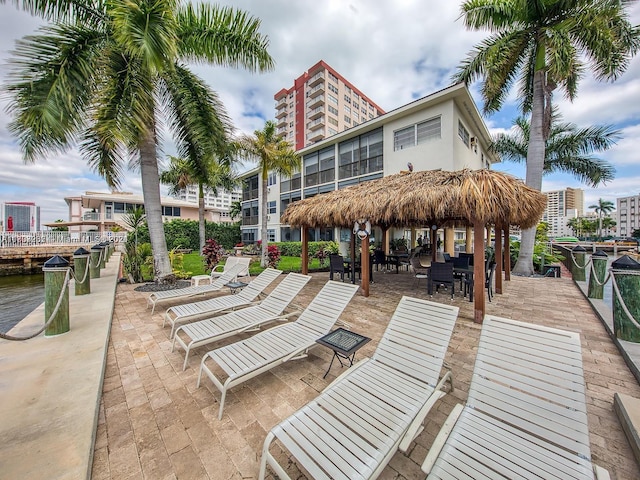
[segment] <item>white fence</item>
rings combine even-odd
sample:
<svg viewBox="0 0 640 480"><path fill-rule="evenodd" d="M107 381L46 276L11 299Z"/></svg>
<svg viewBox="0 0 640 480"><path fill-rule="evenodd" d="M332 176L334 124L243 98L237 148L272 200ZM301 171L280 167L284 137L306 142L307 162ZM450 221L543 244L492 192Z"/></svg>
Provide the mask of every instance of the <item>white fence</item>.
<svg viewBox="0 0 640 480"><path fill-rule="evenodd" d="M113 241L117 244L126 242L127 232L107 232L102 234L97 232L92 232L74 233L54 231L44 231L42 232L0 232L0 248L31 246L46 245L81 245L94 244L106 241Z"/></svg>

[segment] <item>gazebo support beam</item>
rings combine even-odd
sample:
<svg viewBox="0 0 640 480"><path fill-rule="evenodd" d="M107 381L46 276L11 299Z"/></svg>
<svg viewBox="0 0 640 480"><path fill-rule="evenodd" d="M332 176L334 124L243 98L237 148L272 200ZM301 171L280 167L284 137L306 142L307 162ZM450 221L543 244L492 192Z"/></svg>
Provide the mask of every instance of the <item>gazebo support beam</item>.
<svg viewBox="0 0 640 480"><path fill-rule="evenodd" d="M511 264L510 249L510 238L509 233L510 229L508 224L505 230L504 258L503 256L504 260L505 281L510 281Z"/></svg>
<svg viewBox="0 0 640 480"><path fill-rule="evenodd" d="M484 253L485 227L482 222L476 220L474 223L474 323L482 323L485 313L485 295L484 291L485 279L485 262Z"/></svg>
<svg viewBox="0 0 640 480"><path fill-rule="evenodd" d="M431 245L432 257L432 261L434 264L437 260L437 229L430 228L430 233L431 239L430 241Z"/></svg>
<svg viewBox="0 0 640 480"><path fill-rule="evenodd" d="M495 229L495 259L496 265L495 272L495 292L498 294L502 294L503 264L503 260L504 258L502 244L503 246L503 236L504 232L503 225L496 224Z"/></svg>
<svg viewBox="0 0 640 480"><path fill-rule="evenodd" d="M309 271L308 262L308 238L309 240L308 229L304 224L301 228L301 243L302 243L301 247L302 275L308 275Z"/></svg>
<svg viewBox="0 0 640 480"><path fill-rule="evenodd" d="M361 254L360 258L361 264L361 287L363 291L363 297L369 297L370 272L369 249L369 237L367 236L361 239ZM353 273L353 277L355 280L355 272L351 272Z"/></svg>

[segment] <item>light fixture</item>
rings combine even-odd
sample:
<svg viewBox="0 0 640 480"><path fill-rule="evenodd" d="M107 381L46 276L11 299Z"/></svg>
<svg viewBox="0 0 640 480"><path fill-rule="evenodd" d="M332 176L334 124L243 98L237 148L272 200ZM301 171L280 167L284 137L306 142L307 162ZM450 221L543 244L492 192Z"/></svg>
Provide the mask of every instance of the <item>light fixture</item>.
<svg viewBox="0 0 640 480"><path fill-rule="evenodd" d="M431 226L431 228L434 232L435 231L438 229L437 224L436 226L435 224Z"/></svg>

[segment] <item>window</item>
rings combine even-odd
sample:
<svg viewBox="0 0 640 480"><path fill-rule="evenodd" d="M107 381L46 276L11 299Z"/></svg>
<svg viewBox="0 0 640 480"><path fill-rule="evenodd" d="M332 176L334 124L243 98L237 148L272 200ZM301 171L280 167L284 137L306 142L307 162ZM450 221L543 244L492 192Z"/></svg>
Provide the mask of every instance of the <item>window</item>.
<svg viewBox="0 0 640 480"><path fill-rule="evenodd" d="M351 108L349 106L345 105L344 108L344 110L347 114L351 114Z"/></svg>
<svg viewBox="0 0 640 480"><path fill-rule="evenodd" d="M351 124L351 121L350 116L349 118L346 114L344 117L344 121L348 124Z"/></svg>
<svg viewBox="0 0 640 480"><path fill-rule="evenodd" d="M305 155L303 159L304 170L305 180L305 187L316 185L318 184L318 152L313 152L313 153Z"/></svg>
<svg viewBox="0 0 640 480"><path fill-rule="evenodd" d="M275 229L269 229L268 228L267 233L268 242L275 242L276 240Z"/></svg>
<svg viewBox="0 0 640 480"><path fill-rule="evenodd" d="M338 131L330 127L328 127L328 134L331 135L335 135L339 132Z"/></svg>
<svg viewBox="0 0 640 480"><path fill-rule="evenodd" d="M330 72L328 72L330 80L331 80L336 83L338 82L338 78L335 75Z"/></svg>
<svg viewBox="0 0 640 480"><path fill-rule="evenodd" d="M338 126L338 121L332 117L327 117L329 123L335 126Z"/></svg>
<svg viewBox="0 0 640 480"><path fill-rule="evenodd" d="M286 192L294 190L299 190L301 187L301 174L298 172L293 175L290 179L281 177L281 182L280 180L281 188L280 186L281 192Z"/></svg>
<svg viewBox="0 0 640 480"><path fill-rule="evenodd" d="M331 84L328 84L328 89L332 92L336 94L340 93L339 92L338 88L335 86Z"/></svg>
<svg viewBox="0 0 640 480"><path fill-rule="evenodd" d="M289 124L289 128L293 128L294 124L294 122L290 122Z"/></svg>
<svg viewBox="0 0 640 480"><path fill-rule="evenodd" d="M339 112L336 108L330 105L328 107L329 112L337 116L338 116Z"/></svg>
<svg viewBox="0 0 640 480"><path fill-rule="evenodd" d="M332 95L331 94L327 94L327 96L328 100L336 105L338 105L338 99Z"/></svg>
<svg viewBox="0 0 640 480"><path fill-rule="evenodd" d="M368 113L367 112L366 108L364 105L361 109L361 113L364 114Z"/></svg>
<svg viewBox="0 0 640 480"><path fill-rule="evenodd" d="M395 131L394 132L394 151L400 150L412 147L419 144L427 142L432 140L441 138L441 117L436 117Z"/></svg>
<svg viewBox="0 0 640 480"><path fill-rule="evenodd" d="M358 111L360 107L359 108L359 104L355 103L353 105L354 110L357 111Z"/></svg>
<svg viewBox="0 0 640 480"><path fill-rule="evenodd" d="M268 174L267 185L270 186L275 185L277 182L277 176L275 172L271 172Z"/></svg>
<svg viewBox="0 0 640 480"><path fill-rule="evenodd" d="M415 126L411 126L398 130L394 131L394 151L396 151L411 147L415 145Z"/></svg>
<svg viewBox="0 0 640 480"><path fill-rule="evenodd" d="M173 207L163 206L162 209L162 215L165 216L171 216L180 217L180 207Z"/></svg>
<svg viewBox="0 0 640 480"><path fill-rule="evenodd" d="M466 146L469 147L470 145L470 138L468 130L466 129L460 120L459 119L458 126L458 134L461 139Z"/></svg>
<svg viewBox="0 0 640 480"><path fill-rule="evenodd" d="M351 98L345 94L344 96L344 100L348 103L351 104Z"/></svg>
<svg viewBox="0 0 640 480"><path fill-rule="evenodd" d="M335 178L335 146L331 146L324 149L319 152L319 183L321 184L329 182L333 182Z"/></svg>
<svg viewBox="0 0 640 480"><path fill-rule="evenodd" d="M270 201L268 202L267 203L267 214L276 214L277 212L277 210L276 201Z"/></svg>
<svg viewBox="0 0 640 480"><path fill-rule="evenodd" d="M250 200L258 198L258 175L247 178L243 183L242 201Z"/></svg>

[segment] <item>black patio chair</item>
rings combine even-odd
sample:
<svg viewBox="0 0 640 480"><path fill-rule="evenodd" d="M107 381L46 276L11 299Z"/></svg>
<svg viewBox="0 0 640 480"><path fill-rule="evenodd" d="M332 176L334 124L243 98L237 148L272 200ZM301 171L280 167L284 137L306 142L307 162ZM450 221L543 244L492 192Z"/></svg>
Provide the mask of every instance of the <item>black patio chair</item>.
<svg viewBox="0 0 640 480"><path fill-rule="evenodd" d="M474 259L474 254L472 253L461 252L457 255L462 258L466 257L469 258L469 266L471 266L474 264L473 257Z"/></svg>
<svg viewBox="0 0 640 480"><path fill-rule="evenodd" d="M449 253L445 252L443 254L443 258L445 262L446 263L452 262L451 261L451 257Z"/></svg>
<svg viewBox="0 0 640 480"><path fill-rule="evenodd" d="M350 272L349 267L345 267L344 258L340 255L334 254L329 255L330 265L330 280L333 280L334 273L340 273L341 281L345 282L344 281L345 272L348 276Z"/></svg>
<svg viewBox="0 0 640 480"><path fill-rule="evenodd" d="M377 266L376 267L376 270L379 270L381 265L384 268L386 268L388 264L386 256L384 251L382 250L376 250L374 251L373 260L373 265Z"/></svg>
<svg viewBox="0 0 640 480"><path fill-rule="evenodd" d="M490 302L492 301L493 293L493 286L496 267L496 262L486 262L485 265L485 281L484 288L487 289L488 297ZM465 279L464 295L466 296L468 291L471 287L472 278Z"/></svg>
<svg viewBox="0 0 640 480"><path fill-rule="evenodd" d="M433 293L433 286L435 285L437 293L440 286L449 286L451 291L451 299L453 299L454 293L454 283L455 281L453 273L453 269L454 267L452 262L444 263L435 262L431 264L429 276L428 292L431 296Z"/></svg>
<svg viewBox="0 0 640 480"><path fill-rule="evenodd" d="M470 265L469 257L463 257L459 256L457 257L452 257L451 262L453 265L454 269L463 269L468 270ZM464 290L463 289L463 283L464 279L469 275L465 273L458 271L454 271L454 278L460 281L460 291Z"/></svg>

